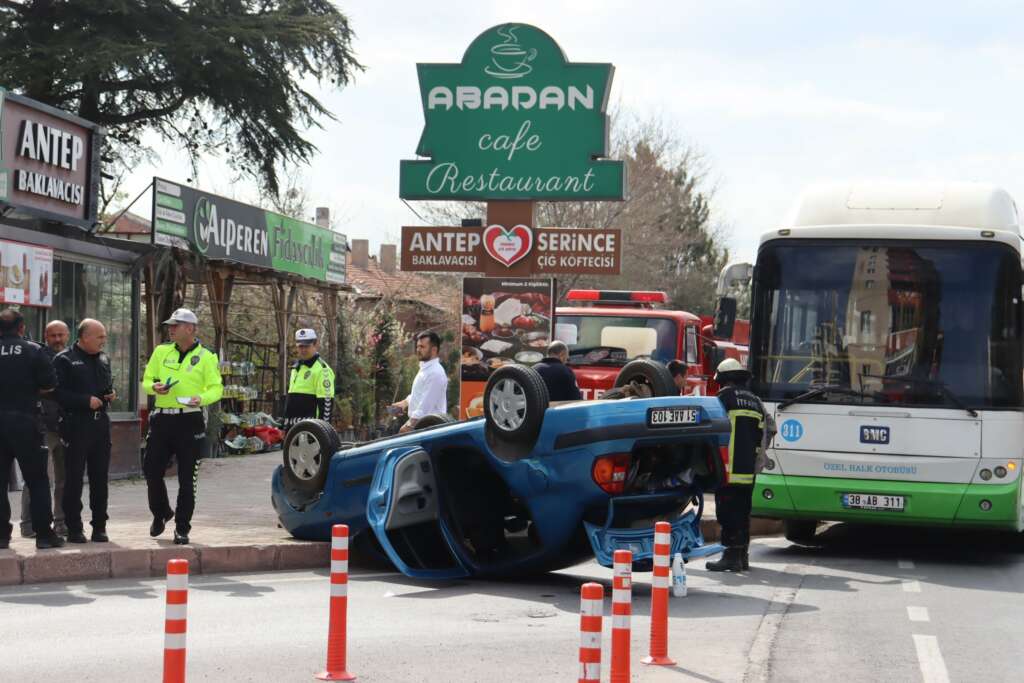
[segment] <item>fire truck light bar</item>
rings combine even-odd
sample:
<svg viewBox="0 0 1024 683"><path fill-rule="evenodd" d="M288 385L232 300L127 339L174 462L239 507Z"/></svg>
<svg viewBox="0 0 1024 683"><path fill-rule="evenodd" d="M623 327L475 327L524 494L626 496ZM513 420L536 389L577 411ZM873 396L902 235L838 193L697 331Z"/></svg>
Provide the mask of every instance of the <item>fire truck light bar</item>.
<svg viewBox="0 0 1024 683"><path fill-rule="evenodd" d="M655 303L666 304L668 300L667 293L660 291L638 291L616 290L589 290L579 289L569 291L565 297L569 301L611 302L634 303Z"/></svg>

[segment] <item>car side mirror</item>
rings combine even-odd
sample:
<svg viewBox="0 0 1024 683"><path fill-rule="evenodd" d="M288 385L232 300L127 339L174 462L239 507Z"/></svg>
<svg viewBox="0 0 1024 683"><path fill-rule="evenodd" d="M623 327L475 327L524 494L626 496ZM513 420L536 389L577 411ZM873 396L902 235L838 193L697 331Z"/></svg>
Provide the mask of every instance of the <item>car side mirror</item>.
<svg viewBox="0 0 1024 683"><path fill-rule="evenodd" d="M716 309L714 323L714 330L713 334L716 339L731 339L733 335L737 312L737 302L735 298L729 297L719 297Z"/></svg>

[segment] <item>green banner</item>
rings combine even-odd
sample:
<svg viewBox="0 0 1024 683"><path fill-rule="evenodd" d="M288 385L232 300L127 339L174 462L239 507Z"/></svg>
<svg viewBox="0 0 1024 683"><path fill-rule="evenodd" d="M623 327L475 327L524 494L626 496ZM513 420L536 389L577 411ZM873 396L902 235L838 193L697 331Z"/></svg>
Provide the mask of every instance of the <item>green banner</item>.
<svg viewBox="0 0 1024 683"><path fill-rule="evenodd" d="M161 179L154 178L153 231L154 243L193 250L210 260L229 261L261 267L336 284L345 283L345 257L347 242L345 235L308 223Z"/></svg>
<svg viewBox="0 0 1024 683"><path fill-rule="evenodd" d="M620 200L624 198L625 180L623 162L597 159L607 154L608 134L607 102L613 73L612 64L568 62L562 50L550 36L538 28L523 24L503 24L488 30L475 39L459 64L417 64L425 126L416 153L428 160L403 160L400 164L400 195L403 199L544 200Z"/></svg>

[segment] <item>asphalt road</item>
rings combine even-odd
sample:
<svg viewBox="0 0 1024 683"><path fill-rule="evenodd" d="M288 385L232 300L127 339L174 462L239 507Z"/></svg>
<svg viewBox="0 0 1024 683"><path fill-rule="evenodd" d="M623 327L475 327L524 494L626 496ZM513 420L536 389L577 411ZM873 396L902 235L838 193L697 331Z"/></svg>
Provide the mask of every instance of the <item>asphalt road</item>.
<svg viewBox="0 0 1024 683"><path fill-rule="evenodd" d="M680 664L671 668L649 668L638 663L647 649L650 574L635 575L633 635L633 681L1020 681L1024 634L1019 616L1024 613L1024 542L1013 536L834 527L826 532L822 548L799 548L779 539L759 539L752 549L752 571L741 575L709 575L700 561L689 565L690 596L671 600L670 653ZM386 571L354 568L350 590L349 668L363 681L574 681L577 674L579 584L586 580L610 581L610 572L590 563L560 573L516 583L465 581L449 584L417 582ZM48 584L0 589L0 681L159 681L162 662L164 600L160 580L113 580L75 585ZM193 576L188 609L189 681L307 681L325 662L328 597L326 572ZM606 619L604 643L607 651L610 625Z"/></svg>

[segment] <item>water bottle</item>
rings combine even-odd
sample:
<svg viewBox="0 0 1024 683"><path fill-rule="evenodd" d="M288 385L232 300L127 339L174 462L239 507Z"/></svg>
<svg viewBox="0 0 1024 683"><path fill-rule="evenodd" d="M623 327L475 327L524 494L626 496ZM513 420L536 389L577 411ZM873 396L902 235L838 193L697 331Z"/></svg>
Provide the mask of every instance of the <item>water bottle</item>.
<svg viewBox="0 0 1024 683"><path fill-rule="evenodd" d="M687 591L686 571L684 562L681 553L676 553L673 558L671 566L672 580L672 591L674 597L686 597Z"/></svg>

